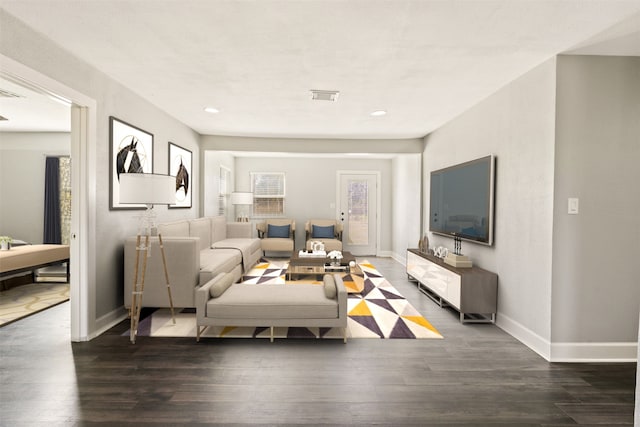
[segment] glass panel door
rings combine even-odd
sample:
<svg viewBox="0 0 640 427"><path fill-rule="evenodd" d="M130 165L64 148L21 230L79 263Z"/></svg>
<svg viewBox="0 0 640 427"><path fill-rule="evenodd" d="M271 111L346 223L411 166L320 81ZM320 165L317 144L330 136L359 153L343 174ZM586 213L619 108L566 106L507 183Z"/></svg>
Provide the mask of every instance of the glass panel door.
<svg viewBox="0 0 640 427"><path fill-rule="evenodd" d="M343 224L343 249L355 255L375 255L377 251L377 205L376 201L377 195L377 174L362 174L340 173L340 186L339 217Z"/></svg>

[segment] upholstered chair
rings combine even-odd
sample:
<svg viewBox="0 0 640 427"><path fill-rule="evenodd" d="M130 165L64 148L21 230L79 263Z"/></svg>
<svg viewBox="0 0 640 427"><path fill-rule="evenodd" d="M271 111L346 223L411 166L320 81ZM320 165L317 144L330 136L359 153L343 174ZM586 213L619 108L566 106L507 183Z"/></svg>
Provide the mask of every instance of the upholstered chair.
<svg viewBox="0 0 640 427"><path fill-rule="evenodd" d="M267 251L282 252L289 252L293 253L295 244L295 220L287 218L274 218L265 220L256 224L258 236L261 240L261 248L265 256Z"/></svg>
<svg viewBox="0 0 640 427"><path fill-rule="evenodd" d="M326 253L335 250L342 251L342 232L343 230L341 221L333 219L313 219L305 222L306 244L306 249L312 249L312 241L319 241L324 243Z"/></svg>

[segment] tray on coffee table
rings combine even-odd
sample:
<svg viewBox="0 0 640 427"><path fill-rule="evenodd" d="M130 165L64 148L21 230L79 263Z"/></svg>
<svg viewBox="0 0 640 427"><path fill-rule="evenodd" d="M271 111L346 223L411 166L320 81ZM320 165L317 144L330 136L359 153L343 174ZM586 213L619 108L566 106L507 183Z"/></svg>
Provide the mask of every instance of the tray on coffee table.
<svg viewBox="0 0 640 427"><path fill-rule="evenodd" d="M341 272L350 273L350 262L355 261L355 257L349 252L342 252L343 258L339 260L339 264L332 264L332 260L330 258L322 257L309 257L301 256L296 252L293 253L289 263L286 275L286 280L295 280L302 275L322 275L326 273L337 272Z"/></svg>

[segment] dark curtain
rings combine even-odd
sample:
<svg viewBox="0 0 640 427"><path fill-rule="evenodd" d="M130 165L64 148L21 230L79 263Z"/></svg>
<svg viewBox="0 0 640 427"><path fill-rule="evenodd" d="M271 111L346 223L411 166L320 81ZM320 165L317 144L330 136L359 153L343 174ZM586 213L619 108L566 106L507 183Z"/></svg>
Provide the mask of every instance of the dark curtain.
<svg viewBox="0 0 640 427"><path fill-rule="evenodd" d="M45 178L44 216L44 227L43 244L61 244L61 230L59 188L59 157L46 157Z"/></svg>

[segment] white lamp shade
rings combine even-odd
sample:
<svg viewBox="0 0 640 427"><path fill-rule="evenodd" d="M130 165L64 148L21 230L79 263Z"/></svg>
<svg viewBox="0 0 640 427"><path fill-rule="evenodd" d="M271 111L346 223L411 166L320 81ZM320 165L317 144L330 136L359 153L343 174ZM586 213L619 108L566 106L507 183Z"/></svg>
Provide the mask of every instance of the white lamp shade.
<svg viewBox="0 0 640 427"><path fill-rule="evenodd" d="M176 201L175 191L176 181L175 177L168 175L141 173L125 173L120 175L119 198L121 204L174 204Z"/></svg>
<svg viewBox="0 0 640 427"><path fill-rule="evenodd" d="M253 193L249 192L232 192L230 200L231 204L236 205L252 205L253 203Z"/></svg>

